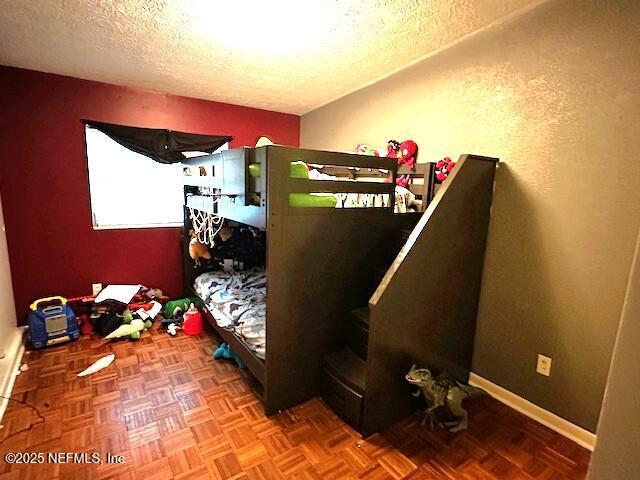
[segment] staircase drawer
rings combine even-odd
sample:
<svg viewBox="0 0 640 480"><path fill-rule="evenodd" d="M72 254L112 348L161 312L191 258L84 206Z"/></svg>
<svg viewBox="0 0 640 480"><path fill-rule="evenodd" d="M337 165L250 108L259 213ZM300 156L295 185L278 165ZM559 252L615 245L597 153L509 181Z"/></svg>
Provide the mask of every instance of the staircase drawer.
<svg viewBox="0 0 640 480"><path fill-rule="evenodd" d="M352 321L347 325L347 344L358 356L364 360L367 360L368 337L368 328L360 322Z"/></svg>
<svg viewBox="0 0 640 480"><path fill-rule="evenodd" d="M339 417L344 420L356 430L360 429L362 413L363 399L362 395L349 387L338 379L329 371L325 368L322 386L322 395L325 400Z"/></svg>

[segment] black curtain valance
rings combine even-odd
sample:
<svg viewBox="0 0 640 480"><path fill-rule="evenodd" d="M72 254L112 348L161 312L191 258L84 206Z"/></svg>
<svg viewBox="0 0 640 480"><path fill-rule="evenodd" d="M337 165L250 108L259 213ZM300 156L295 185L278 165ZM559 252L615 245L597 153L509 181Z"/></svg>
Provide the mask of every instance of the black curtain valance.
<svg viewBox="0 0 640 480"><path fill-rule="evenodd" d="M148 157L158 162L167 164L182 162L188 158L181 152L197 151L211 153L226 143L232 140L233 136L217 136L187 133L172 130L144 128L117 125L93 121L85 121L85 124L102 132L121 145L131 150Z"/></svg>

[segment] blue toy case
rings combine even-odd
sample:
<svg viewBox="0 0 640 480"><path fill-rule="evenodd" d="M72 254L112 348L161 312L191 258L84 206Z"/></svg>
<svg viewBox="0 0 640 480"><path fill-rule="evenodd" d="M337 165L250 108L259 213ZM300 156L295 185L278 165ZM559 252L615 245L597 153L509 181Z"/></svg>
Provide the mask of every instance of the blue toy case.
<svg viewBox="0 0 640 480"><path fill-rule="evenodd" d="M80 335L79 326L75 314L64 297L57 296L36 300L31 306L31 311L28 318L29 333L28 333L31 346L37 349L78 339ZM45 303L49 305L42 308L38 306ZM58 302L60 305L51 305L52 302Z"/></svg>

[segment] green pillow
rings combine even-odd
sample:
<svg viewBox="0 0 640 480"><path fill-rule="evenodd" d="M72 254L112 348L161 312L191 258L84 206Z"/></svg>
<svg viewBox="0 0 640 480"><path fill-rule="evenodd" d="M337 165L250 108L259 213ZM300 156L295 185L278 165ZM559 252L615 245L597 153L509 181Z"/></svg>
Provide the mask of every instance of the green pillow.
<svg viewBox="0 0 640 480"><path fill-rule="evenodd" d="M290 162L290 178L297 178L308 179L308 169L306 163L300 161ZM261 177L261 165L258 163L250 163L249 166L249 173L251 177Z"/></svg>
<svg viewBox="0 0 640 480"><path fill-rule="evenodd" d="M335 208L337 203L337 199L335 195L328 193L322 194L300 193L291 193L289 196L289 205L292 207L316 207Z"/></svg>
<svg viewBox="0 0 640 480"><path fill-rule="evenodd" d="M308 171L307 164L301 161L290 162L290 177L293 178L308 179L309 177Z"/></svg>
<svg viewBox="0 0 640 480"><path fill-rule="evenodd" d="M318 207L335 208L337 201L336 196L328 193L324 194L320 193L315 194L305 193L291 193L289 196L289 205L292 207ZM307 164L301 161L290 162L290 178L309 179ZM261 166L257 163L253 163L249 165L249 174L253 177L259 177L261 174Z"/></svg>
<svg viewBox="0 0 640 480"><path fill-rule="evenodd" d="M251 177L260 177L261 173L261 165L258 163L253 163L249 164L249 173Z"/></svg>

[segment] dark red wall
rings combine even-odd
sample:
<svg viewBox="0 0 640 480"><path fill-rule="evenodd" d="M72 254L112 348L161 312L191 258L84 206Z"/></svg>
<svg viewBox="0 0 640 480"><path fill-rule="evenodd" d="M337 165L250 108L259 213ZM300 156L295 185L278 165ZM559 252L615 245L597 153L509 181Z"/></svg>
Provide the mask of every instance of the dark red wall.
<svg viewBox="0 0 640 480"><path fill-rule="evenodd" d="M116 86L66 77L0 66L0 191L5 219L17 312L22 323L31 300L54 294L69 296L90 294L92 283L140 283L161 288L171 295L181 294L181 269L180 228L167 228L94 231L92 227L87 168L84 145L84 129L81 118L127 125L172 129L195 133L231 135L235 137L232 146L253 145L260 135L266 135L276 143L299 146L299 116L285 114ZM119 189L135 188L136 178L123 178Z"/></svg>

